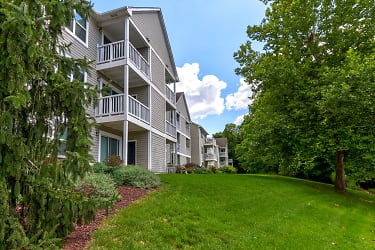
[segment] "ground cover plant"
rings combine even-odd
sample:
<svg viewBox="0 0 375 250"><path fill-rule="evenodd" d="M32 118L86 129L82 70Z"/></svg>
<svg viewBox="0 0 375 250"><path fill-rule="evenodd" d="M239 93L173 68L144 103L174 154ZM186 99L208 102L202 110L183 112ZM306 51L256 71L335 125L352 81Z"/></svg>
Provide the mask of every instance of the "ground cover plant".
<svg viewBox="0 0 375 250"><path fill-rule="evenodd" d="M161 175L162 185L158 190L141 201L122 211L115 216L108 218L94 235L89 249L338 249L375 249L375 196L350 190L344 195L335 193L332 185L278 176L246 175L231 175L217 174L215 175Z"/></svg>

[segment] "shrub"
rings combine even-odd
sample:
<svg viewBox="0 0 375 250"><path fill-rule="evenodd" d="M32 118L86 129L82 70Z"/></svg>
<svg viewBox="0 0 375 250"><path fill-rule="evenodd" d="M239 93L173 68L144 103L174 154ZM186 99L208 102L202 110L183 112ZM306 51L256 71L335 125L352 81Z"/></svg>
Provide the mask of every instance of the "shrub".
<svg viewBox="0 0 375 250"><path fill-rule="evenodd" d="M92 173L85 176L82 180L78 181L76 185L77 187L76 189L79 191L85 192L89 197L95 199L99 208L108 210L109 207L113 207L114 203L120 200L120 195L118 194L114 180L109 175L102 173Z"/></svg>
<svg viewBox="0 0 375 250"><path fill-rule="evenodd" d="M186 163L184 166L186 173L191 174L193 173L195 168L199 168L200 166L198 164L194 163Z"/></svg>
<svg viewBox="0 0 375 250"><path fill-rule="evenodd" d="M235 174L237 173L237 169L234 167L230 165L226 165L228 166L224 166L217 169L219 173Z"/></svg>
<svg viewBox="0 0 375 250"><path fill-rule="evenodd" d="M193 171L194 174L206 174L210 173L210 170L206 168L196 167L195 167Z"/></svg>
<svg viewBox="0 0 375 250"><path fill-rule="evenodd" d="M92 169L95 174L96 173L101 173L108 174L112 175L114 170L120 166L110 166L106 165L103 163L98 162L96 163L92 166Z"/></svg>
<svg viewBox="0 0 375 250"><path fill-rule="evenodd" d="M177 165L179 166L176 166L176 173L182 173L180 174L184 173L187 173L185 167L181 166Z"/></svg>
<svg viewBox="0 0 375 250"><path fill-rule="evenodd" d="M120 156L116 155L109 155L106 160L105 165L108 166L112 166L112 167L116 166L120 166L122 164L122 160L121 160Z"/></svg>
<svg viewBox="0 0 375 250"><path fill-rule="evenodd" d="M117 168L117 169L113 171L113 177L117 185L121 185L126 184L138 187L147 189L156 187L160 185L160 180L159 176L156 175L144 168L138 166L130 165L128 166L121 166Z"/></svg>
<svg viewBox="0 0 375 250"><path fill-rule="evenodd" d="M214 173L214 174L218 172L217 168L212 166L208 168L209 172Z"/></svg>

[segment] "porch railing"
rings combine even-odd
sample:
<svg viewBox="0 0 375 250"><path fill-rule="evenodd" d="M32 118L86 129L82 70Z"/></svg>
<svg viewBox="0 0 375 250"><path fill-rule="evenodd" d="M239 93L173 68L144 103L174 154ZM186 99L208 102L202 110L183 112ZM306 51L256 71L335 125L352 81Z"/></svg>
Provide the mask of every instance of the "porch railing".
<svg viewBox="0 0 375 250"><path fill-rule="evenodd" d="M166 120L166 128L165 126L166 132L167 134L175 138L176 138L177 134L176 130L176 126L171 123L170 121Z"/></svg>
<svg viewBox="0 0 375 250"><path fill-rule="evenodd" d="M125 50L125 41L123 40L112 43L102 45L98 45L97 52L97 63L99 64L106 63L118 60L123 59L126 57Z"/></svg>
<svg viewBox="0 0 375 250"><path fill-rule="evenodd" d="M111 43L97 46L97 64L101 64L108 63L126 58L125 41L121 40L116 42ZM130 42L129 45L129 58L131 61L145 76L150 77L150 67L147 61Z"/></svg>
<svg viewBox="0 0 375 250"><path fill-rule="evenodd" d="M145 58L143 58L143 57L131 43L129 43L129 57L130 59L137 68L144 74L148 77L150 76L150 68L149 64Z"/></svg>
<svg viewBox="0 0 375 250"><path fill-rule="evenodd" d="M149 124L150 122L150 112L149 108L131 96L128 96L129 102L128 101L128 106L129 114L142 121Z"/></svg>
<svg viewBox="0 0 375 250"><path fill-rule="evenodd" d="M99 101L97 110L96 115L99 116L104 116L115 115L124 113L123 106L124 108L124 95L122 94L117 94L119 95L114 95L110 96L100 97L98 101Z"/></svg>
<svg viewBox="0 0 375 250"><path fill-rule="evenodd" d="M176 102L176 96L174 92L167 86L165 86L166 90L166 93L165 91L167 99L173 103L174 105Z"/></svg>
<svg viewBox="0 0 375 250"><path fill-rule="evenodd" d="M100 97L98 101L98 107L96 112L96 116L99 117L116 115L124 113L124 94L114 95L110 96ZM149 124L150 120L150 113L149 108L134 98L128 95L128 106L129 114L138 119L144 122Z"/></svg>

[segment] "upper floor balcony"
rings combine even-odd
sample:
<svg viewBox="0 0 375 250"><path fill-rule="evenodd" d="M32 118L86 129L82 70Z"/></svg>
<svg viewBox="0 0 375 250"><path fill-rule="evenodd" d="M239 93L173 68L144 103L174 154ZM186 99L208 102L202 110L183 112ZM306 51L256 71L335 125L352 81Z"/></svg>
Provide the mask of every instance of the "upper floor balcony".
<svg viewBox="0 0 375 250"><path fill-rule="evenodd" d="M217 161L217 156L213 153L205 153L204 156L204 160L207 161Z"/></svg>
<svg viewBox="0 0 375 250"><path fill-rule="evenodd" d="M113 66L117 66L122 63L122 60L125 60L127 55L126 50L126 44L124 40L120 40L122 41L118 41L102 45L98 45L97 50L97 65L101 65L110 67ZM145 76L150 80L150 64L135 47L129 42L128 50L129 52L129 61Z"/></svg>
<svg viewBox="0 0 375 250"><path fill-rule="evenodd" d="M168 100L173 104L175 105L176 103L176 95L166 84L165 89L165 93L167 100Z"/></svg>
<svg viewBox="0 0 375 250"><path fill-rule="evenodd" d="M170 121L166 120L166 127L165 125L166 134L167 134L173 137L174 138L178 137L177 136L177 134L176 125L175 125Z"/></svg>
<svg viewBox="0 0 375 250"><path fill-rule="evenodd" d="M98 118L104 118L102 119L108 118L108 120L115 119L121 119L120 115L125 115L124 106L125 94L117 94L119 95L114 95L102 97L99 97L95 116ZM147 124L151 123L150 122L150 109L145 105L131 96L128 96L128 114L137 119Z"/></svg>

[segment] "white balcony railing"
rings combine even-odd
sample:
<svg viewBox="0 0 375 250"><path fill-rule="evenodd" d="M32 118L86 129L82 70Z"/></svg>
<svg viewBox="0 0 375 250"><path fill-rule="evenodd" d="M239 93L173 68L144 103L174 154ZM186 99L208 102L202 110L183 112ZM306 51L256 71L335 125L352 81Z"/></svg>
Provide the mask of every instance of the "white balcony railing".
<svg viewBox="0 0 375 250"><path fill-rule="evenodd" d="M170 121L166 120L166 133L171 136L175 138L176 138L177 134L176 130L176 126L171 123Z"/></svg>
<svg viewBox="0 0 375 250"><path fill-rule="evenodd" d="M98 45L97 50L97 64L103 64L112 62L126 58L125 41L124 40L106 44L102 45ZM150 67L147 61L137 50L130 42L129 44L129 59L135 66L138 69L149 78L150 76Z"/></svg>
<svg viewBox="0 0 375 250"><path fill-rule="evenodd" d="M96 116L108 116L112 115L123 114L124 112L123 108L124 106L124 95L122 94L117 94L119 95L114 95L110 96L100 97L98 101L98 106L96 114Z"/></svg>
<svg viewBox="0 0 375 250"><path fill-rule="evenodd" d="M98 101L98 107L96 112L96 116L99 117L111 116L120 114L124 114L124 94L114 95L110 96L100 97ZM150 113L149 108L137 100L130 96L128 96L128 106L129 114L138 119L144 122L149 124L150 120Z"/></svg>
<svg viewBox="0 0 375 250"><path fill-rule="evenodd" d="M129 57L133 64L144 74L149 78L150 76L150 68L149 64L146 59L143 58L143 57L131 43L129 43Z"/></svg>
<svg viewBox="0 0 375 250"><path fill-rule="evenodd" d="M174 105L176 102L176 96L174 92L167 86L165 86L166 90L165 94L166 94L167 99L173 103Z"/></svg>
<svg viewBox="0 0 375 250"><path fill-rule="evenodd" d="M97 52L97 63L99 64L106 63L118 60L123 59L126 57L125 50L125 41L121 40L123 41L119 41L112 43L102 45L98 45Z"/></svg>
<svg viewBox="0 0 375 250"><path fill-rule="evenodd" d="M204 160L209 161L217 161L217 158L215 154L211 153L205 153L204 156Z"/></svg>
<svg viewBox="0 0 375 250"><path fill-rule="evenodd" d="M149 108L134 98L130 96L128 96L129 101L128 104L129 104L128 106L129 114L142 121L149 124L150 122L150 112Z"/></svg>

